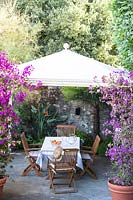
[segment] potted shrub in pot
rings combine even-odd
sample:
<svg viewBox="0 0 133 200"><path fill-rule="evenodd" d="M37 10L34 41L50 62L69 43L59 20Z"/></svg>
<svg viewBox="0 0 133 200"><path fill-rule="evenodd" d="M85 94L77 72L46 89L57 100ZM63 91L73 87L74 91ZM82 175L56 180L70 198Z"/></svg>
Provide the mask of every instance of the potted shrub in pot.
<svg viewBox="0 0 133 200"><path fill-rule="evenodd" d="M37 88L35 87L34 87L29 83L26 80L31 71L31 67L30 66L26 67L22 73L20 73L16 65L11 64L9 60L8 61L6 53L0 52L0 186L2 186L0 190L1 192L3 189L3 184L6 180L7 179L5 167L8 162L9 160L10 162L10 149L12 144L14 144L13 137L16 133L14 128L18 123L20 120L14 110L13 104L18 104L22 102L26 97L26 93L24 92L23 92L22 88L30 89Z"/></svg>
<svg viewBox="0 0 133 200"><path fill-rule="evenodd" d="M110 119L106 123L106 128L104 132L107 135L112 135L112 142L107 149L106 155L110 158L114 172L114 176L109 179L108 184L110 192L111 192L112 200L133 200L133 71L128 72L130 73L124 72L114 73L107 79L102 79L107 85L100 88L101 96L102 94L101 100L112 106L112 110L110 114Z"/></svg>

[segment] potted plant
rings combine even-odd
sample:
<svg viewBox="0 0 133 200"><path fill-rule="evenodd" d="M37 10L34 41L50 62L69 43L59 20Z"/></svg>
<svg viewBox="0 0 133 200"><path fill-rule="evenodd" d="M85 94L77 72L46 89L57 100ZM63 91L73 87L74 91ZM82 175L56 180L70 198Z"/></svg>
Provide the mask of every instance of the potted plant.
<svg viewBox="0 0 133 200"><path fill-rule="evenodd" d="M133 199L133 71L128 72L130 73L124 72L119 72L111 74L109 78L103 76L103 81L105 86L100 87L101 101L105 102L109 105L111 105L112 109L110 115L110 119L105 123L105 127L104 134L112 136L112 142L107 149L106 154L110 159L112 164L113 170L113 177L110 178L108 182L109 189L111 193L112 200L129 200Z"/></svg>
<svg viewBox="0 0 133 200"><path fill-rule="evenodd" d="M0 180L2 179L2 182L0 181L0 187L1 187L0 191L4 190L3 189L3 183L7 180L5 167L10 159L10 149L13 144L14 146L14 142L13 137L16 133L14 127L18 124L20 120L14 110L13 104L18 104L22 102L26 97L26 93L24 91L23 93L23 88L29 89L30 90L38 87L40 84L35 87L34 87L29 83L26 80L31 71L31 67L30 66L26 67L22 73L19 72L19 70L16 65L11 64L9 60L8 61L7 56L4 52L0 52Z"/></svg>
<svg viewBox="0 0 133 200"><path fill-rule="evenodd" d="M7 177L6 175L5 177L5 171L6 173L5 169L6 163L5 164L5 159L3 159L2 155L0 158L0 194L3 190L4 184L6 183Z"/></svg>

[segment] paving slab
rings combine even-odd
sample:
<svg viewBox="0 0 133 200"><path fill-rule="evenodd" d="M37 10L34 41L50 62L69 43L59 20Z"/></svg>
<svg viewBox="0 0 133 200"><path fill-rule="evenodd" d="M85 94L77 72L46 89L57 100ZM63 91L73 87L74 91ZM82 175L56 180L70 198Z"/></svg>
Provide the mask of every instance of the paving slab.
<svg viewBox="0 0 133 200"><path fill-rule="evenodd" d="M47 177L47 171L43 172L41 177L37 176L34 171L29 172L27 176L21 176L21 174L24 168L28 165L27 160L23 152L16 152L18 153L13 153L14 158L13 162L9 164L7 168L7 172L9 175L9 177L6 184L4 188L3 196L0 196L0 200L111 200L110 194L107 187L107 178L106 173L110 171L110 164L109 160L105 157L96 156L95 160L92 166L97 175L98 179L97 180L93 180L88 174L85 174L79 181L76 177L76 184L78 191L77 193L59 194L54 194L49 187L49 181Z"/></svg>

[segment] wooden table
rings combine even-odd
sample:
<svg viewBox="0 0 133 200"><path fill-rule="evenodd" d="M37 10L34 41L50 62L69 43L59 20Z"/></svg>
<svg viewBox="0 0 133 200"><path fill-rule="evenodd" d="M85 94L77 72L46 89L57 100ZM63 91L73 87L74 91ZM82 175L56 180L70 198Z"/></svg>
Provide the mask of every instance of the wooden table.
<svg viewBox="0 0 133 200"><path fill-rule="evenodd" d="M36 162L40 167L42 170L45 166L46 169L47 163L47 156L53 156L54 149L58 146L54 145L53 145L51 141L54 140L60 140L61 142L60 146L65 149L70 148L75 149L75 148L79 149L77 158L77 162L76 166L83 170L83 165L82 158L80 152L80 138L75 136L74 138L72 137L45 137L44 141Z"/></svg>

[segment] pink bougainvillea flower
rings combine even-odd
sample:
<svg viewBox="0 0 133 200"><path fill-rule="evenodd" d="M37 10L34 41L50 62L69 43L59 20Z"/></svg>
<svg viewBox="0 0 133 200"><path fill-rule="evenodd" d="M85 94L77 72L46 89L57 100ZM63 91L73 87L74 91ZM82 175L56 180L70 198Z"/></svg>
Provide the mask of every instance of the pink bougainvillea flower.
<svg viewBox="0 0 133 200"><path fill-rule="evenodd" d="M13 103L14 104L18 104L22 102L26 98L26 94L27 93L23 92L23 88L25 88L30 91L34 89L35 89L41 85L40 81L37 86L33 86L29 81L28 83L27 78L30 74L33 69L33 67L31 66L27 66L22 73L21 73L16 65L17 64L12 64L8 59L6 53L2 52L0 52L0 146L0 155L6 155L9 150L10 143L11 144L15 145L15 142L12 142L12 139L13 129L20 121L20 120L15 112L14 108L11 102L11 98Z"/></svg>

